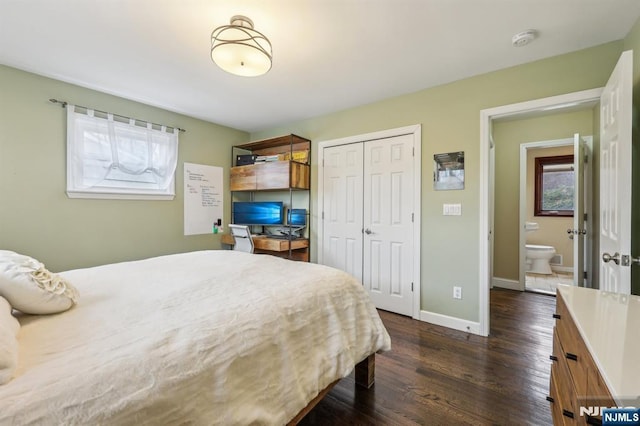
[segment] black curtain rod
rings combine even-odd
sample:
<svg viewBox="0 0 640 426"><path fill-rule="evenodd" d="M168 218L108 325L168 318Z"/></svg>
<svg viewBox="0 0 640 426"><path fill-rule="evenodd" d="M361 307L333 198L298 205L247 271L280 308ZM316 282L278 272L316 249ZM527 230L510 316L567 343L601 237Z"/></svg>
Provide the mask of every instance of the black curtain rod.
<svg viewBox="0 0 640 426"><path fill-rule="evenodd" d="M87 110L93 110L100 113L109 115L110 114L128 120L132 119L139 122L150 123L147 120L143 120L124 116L99 110L97 110L83 106L79 105L74 105ZM55 99L49 99L50 102L60 104L62 108L66 108L68 102ZM164 126L167 127L176 129L182 132L186 132L186 130L178 127L172 126ZM162 127L163 125L155 123L151 123L152 125L158 126Z"/></svg>

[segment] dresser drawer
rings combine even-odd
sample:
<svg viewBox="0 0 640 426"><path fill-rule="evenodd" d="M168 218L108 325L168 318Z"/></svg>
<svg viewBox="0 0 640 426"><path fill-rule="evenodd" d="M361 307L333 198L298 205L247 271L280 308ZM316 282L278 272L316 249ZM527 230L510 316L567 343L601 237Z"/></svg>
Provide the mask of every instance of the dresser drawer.
<svg viewBox="0 0 640 426"><path fill-rule="evenodd" d="M552 371L550 379L550 387L549 398L547 398L550 404L552 419L554 425L563 425L564 423L561 404L557 389L558 380L554 378L553 366Z"/></svg>
<svg viewBox="0 0 640 426"><path fill-rule="evenodd" d="M582 396L587 395L587 379L588 373L592 366L593 362L581 336L561 296L557 296L556 321L556 331L562 347L562 352L555 355L565 359L575 387L575 391L578 396Z"/></svg>
<svg viewBox="0 0 640 426"><path fill-rule="evenodd" d="M550 389L554 389L555 392L553 409L558 411L557 417L562 421L558 422L554 417L554 425L562 424L567 425L576 424L579 414L575 389L567 361L563 356L562 346L559 338L557 326L554 330L553 353L552 357L551 380Z"/></svg>

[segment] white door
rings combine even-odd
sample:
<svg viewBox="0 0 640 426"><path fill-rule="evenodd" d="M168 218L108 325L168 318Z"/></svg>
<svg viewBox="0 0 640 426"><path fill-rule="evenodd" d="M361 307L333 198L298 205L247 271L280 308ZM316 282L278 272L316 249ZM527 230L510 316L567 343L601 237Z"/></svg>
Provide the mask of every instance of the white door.
<svg viewBox="0 0 640 426"><path fill-rule="evenodd" d="M324 148L323 202L322 211L324 216L323 223L323 264L348 272L362 282L362 255L363 235L362 230L363 218L363 196L362 192L363 184L363 143L351 144Z"/></svg>
<svg viewBox="0 0 640 426"><path fill-rule="evenodd" d="M584 287L585 255L585 240L587 230L585 224L584 215L585 211L584 207L585 203L584 173L585 165L585 144L579 134L574 134L574 205L573 228L573 250L574 266L573 270L574 280L574 285Z"/></svg>
<svg viewBox="0 0 640 426"><path fill-rule="evenodd" d="M413 205L414 193L413 135L407 135L324 148L322 209L323 213L322 250L321 257L322 263L348 272L361 281L371 297L376 307L409 316L413 315L413 264L414 248Z"/></svg>
<svg viewBox="0 0 640 426"><path fill-rule="evenodd" d="M631 289L631 269L629 265L631 250L631 164L632 108L632 51L625 51L621 56L601 96L600 143L600 243L599 251L600 257L600 289L613 292L629 294Z"/></svg>
<svg viewBox="0 0 640 426"><path fill-rule="evenodd" d="M392 138L366 142L364 153L364 235L363 284L370 293L376 307L409 316L413 315L413 295L412 291L413 271L413 139L409 134Z"/></svg>

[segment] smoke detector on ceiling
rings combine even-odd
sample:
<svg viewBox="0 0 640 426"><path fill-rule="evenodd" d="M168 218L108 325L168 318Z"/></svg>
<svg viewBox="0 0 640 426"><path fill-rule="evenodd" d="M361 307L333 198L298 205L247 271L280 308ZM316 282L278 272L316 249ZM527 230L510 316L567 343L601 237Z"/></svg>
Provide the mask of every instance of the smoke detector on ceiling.
<svg viewBox="0 0 640 426"><path fill-rule="evenodd" d="M512 37L512 43L514 47L521 47L526 45L532 42L536 38L538 34L536 30L530 29L517 34Z"/></svg>

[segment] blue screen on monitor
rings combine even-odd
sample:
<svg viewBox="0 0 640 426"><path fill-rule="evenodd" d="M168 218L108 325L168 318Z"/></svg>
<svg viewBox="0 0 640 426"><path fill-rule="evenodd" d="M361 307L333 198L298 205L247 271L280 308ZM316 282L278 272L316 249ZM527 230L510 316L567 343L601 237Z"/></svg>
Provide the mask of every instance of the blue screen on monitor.
<svg viewBox="0 0 640 426"><path fill-rule="evenodd" d="M302 226L306 226L306 209L290 209L288 212L288 225Z"/></svg>
<svg viewBox="0 0 640 426"><path fill-rule="evenodd" d="M233 202L233 223L243 225L279 225L283 224L283 202L268 201L263 202Z"/></svg>

